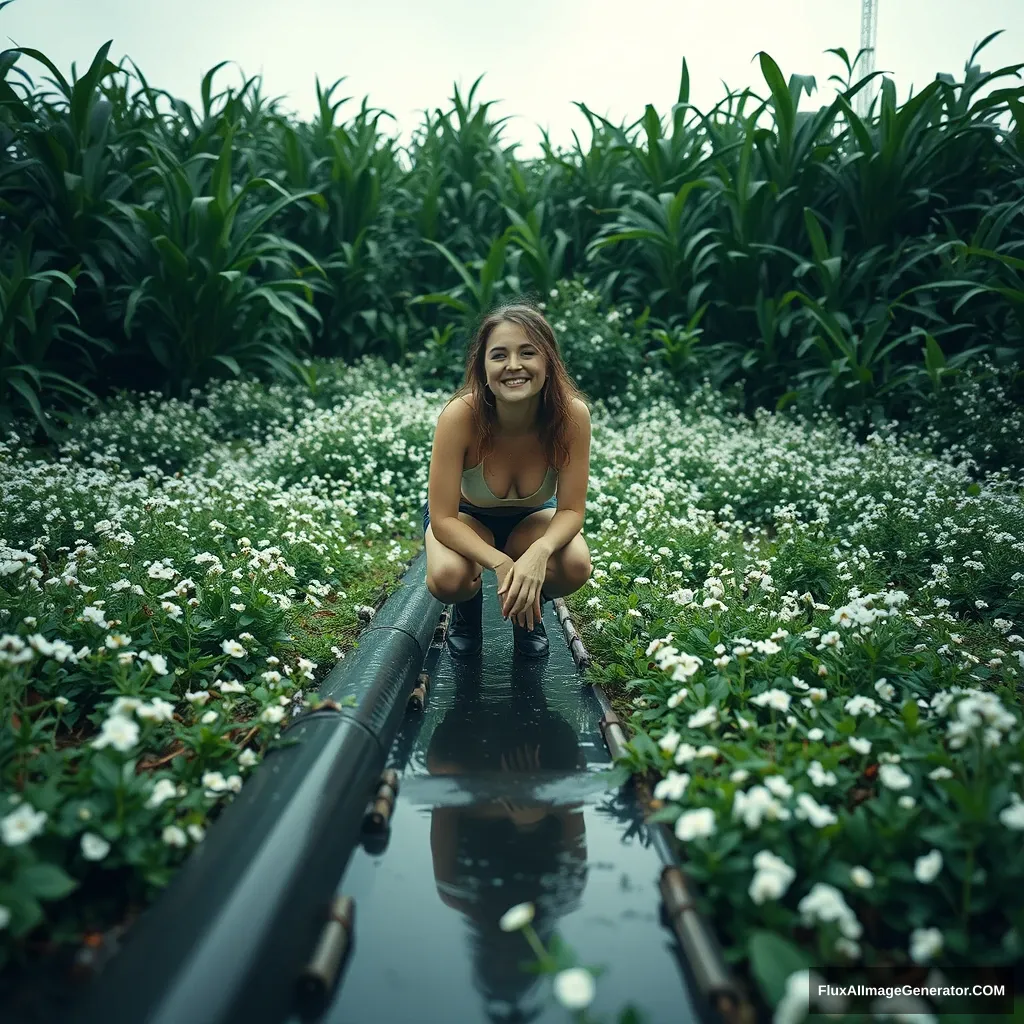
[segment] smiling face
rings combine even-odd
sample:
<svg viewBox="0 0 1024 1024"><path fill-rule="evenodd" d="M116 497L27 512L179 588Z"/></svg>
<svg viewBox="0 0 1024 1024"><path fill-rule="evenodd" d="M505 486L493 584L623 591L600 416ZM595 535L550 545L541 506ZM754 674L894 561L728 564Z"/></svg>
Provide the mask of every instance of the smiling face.
<svg viewBox="0 0 1024 1024"><path fill-rule="evenodd" d="M488 340L484 361L486 382L498 400L507 403L519 403L541 394L546 378L546 361L542 351L517 324L502 322L494 328Z"/></svg>

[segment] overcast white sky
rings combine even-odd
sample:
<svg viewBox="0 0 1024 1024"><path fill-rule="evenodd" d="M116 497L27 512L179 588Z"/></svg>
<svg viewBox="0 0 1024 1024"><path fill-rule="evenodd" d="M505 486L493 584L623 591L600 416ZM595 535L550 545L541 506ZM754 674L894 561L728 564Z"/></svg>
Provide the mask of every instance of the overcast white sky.
<svg viewBox="0 0 1024 1024"><path fill-rule="evenodd" d="M692 102L705 111L724 96L723 80L734 90L748 85L767 93L754 54L766 49L788 77L793 72L816 75L820 97L833 95L829 76L842 70L839 60L823 51L843 45L854 56L860 39L860 0L630 0L524 0L503 4L474 0L190 0L17 0L0 13L0 45L38 47L64 71L75 61L82 73L101 44L112 39L111 58L131 57L151 83L197 105L202 74L221 60L235 60L248 75L262 73L266 94L286 97L285 107L308 117L315 106L315 75L326 85L345 76L334 97L353 97L338 113L343 120L353 117L365 95L370 107L385 108L396 120L382 117L377 128L405 143L422 118L420 110L450 109L456 83L464 100L474 80L485 72L473 102L493 100L491 118L509 116L501 136L506 143L522 141L519 157L539 155L540 125L548 128L553 144L571 147L574 128L585 148L591 140L587 123L575 100L616 123L636 121L650 102L665 121L677 97L681 59L688 58ZM1024 0L879 0L876 68L892 72L900 99L928 84L940 70L960 75L974 44L998 28L1006 30L979 58L985 71L1024 61ZM238 68L227 67L214 80L222 87L240 81ZM40 67L24 57L19 63L32 73Z"/></svg>

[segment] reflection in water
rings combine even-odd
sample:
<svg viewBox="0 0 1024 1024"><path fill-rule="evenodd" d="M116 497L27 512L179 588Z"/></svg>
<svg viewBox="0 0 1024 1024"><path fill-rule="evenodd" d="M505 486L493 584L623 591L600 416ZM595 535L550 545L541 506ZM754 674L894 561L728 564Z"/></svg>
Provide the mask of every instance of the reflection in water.
<svg viewBox="0 0 1024 1024"><path fill-rule="evenodd" d="M522 966L534 958L522 934L501 932L498 919L512 906L526 901L535 903L534 929L546 945L560 918L578 907L586 881L586 845L582 804L534 806L498 800L469 806L433 808L431 826L431 846L435 879L441 900L466 918L476 983L484 997L491 1021L524 1022L537 1018L543 1004L528 1008L524 1005L540 979ZM545 666L518 658L508 681L493 689L481 687L480 662L457 663L457 694L453 705L434 732L426 755L429 773L475 776L576 771L587 764L572 726L548 708L541 684Z"/></svg>

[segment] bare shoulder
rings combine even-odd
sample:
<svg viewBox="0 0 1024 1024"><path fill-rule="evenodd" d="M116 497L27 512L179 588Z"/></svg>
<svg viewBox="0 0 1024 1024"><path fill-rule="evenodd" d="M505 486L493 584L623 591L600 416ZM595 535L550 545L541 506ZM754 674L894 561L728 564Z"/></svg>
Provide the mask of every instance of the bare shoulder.
<svg viewBox="0 0 1024 1024"><path fill-rule="evenodd" d="M473 410L471 402L464 396L458 396L448 402L443 409L439 418L443 417L448 423L457 424L462 427L467 427L472 421Z"/></svg>
<svg viewBox="0 0 1024 1024"><path fill-rule="evenodd" d="M587 404L582 399L574 398L571 404L571 410L573 419L576 424L582 428L588 428L591 422L590 410Z"/></svg>

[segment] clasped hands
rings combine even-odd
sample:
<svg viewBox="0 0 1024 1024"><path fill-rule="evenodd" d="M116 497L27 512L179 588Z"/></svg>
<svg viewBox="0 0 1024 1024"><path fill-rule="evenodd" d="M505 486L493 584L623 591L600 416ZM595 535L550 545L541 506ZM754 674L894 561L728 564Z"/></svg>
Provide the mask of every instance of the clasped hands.
<svg viewBox="0 0 1024 1024"><path fill-rule="evenodd" d="M549 554L544 548L536 545L530 546L518 560L507 557L494 568L499 584L497 592L501 605L503 618L511 618L518 624L532 631L535 623L541 620L540 592L545 581Z"/></svg>

